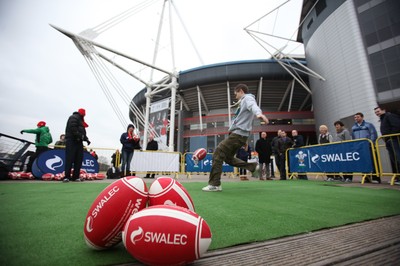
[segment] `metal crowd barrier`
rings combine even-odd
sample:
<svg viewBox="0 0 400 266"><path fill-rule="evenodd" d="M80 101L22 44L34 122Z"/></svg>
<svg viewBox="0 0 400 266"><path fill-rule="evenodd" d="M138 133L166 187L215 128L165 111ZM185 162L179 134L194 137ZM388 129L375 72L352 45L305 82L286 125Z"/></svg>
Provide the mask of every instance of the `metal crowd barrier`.
<svg viewBox="0 0 400 266"><path fill-rule="evenodd" d="M400 133L396 133L398 134L393 134L381 136L377 138L375 145L377 152L377 157L379 168L379 174L381 177L386 176L390 176L390 185L394 185L397 178L400 178L400 159L398 156L398 150L395 149L399 149L400 137ZM389 151L386 145L387 140L395 143L395 145L391 145L389 148L393 154L393 158L390 158Z"/></svg>
<svg viewBox="0 0 400 266"><path fill-rule="evenodd" d="M299 148L292 148L286 151L286 173L289 179L298 178L299 174L315 175L316 179L320 177L331 175L333 176L348 175L360 175L362 178L361 182L363 185L367 178L371 183L374 176L380 179L380 173L377 169L381 169L379 162L378 164L377 154L374 143L368 139L357 139L347 141L329 143L317 145L304 146Z"/></svg>

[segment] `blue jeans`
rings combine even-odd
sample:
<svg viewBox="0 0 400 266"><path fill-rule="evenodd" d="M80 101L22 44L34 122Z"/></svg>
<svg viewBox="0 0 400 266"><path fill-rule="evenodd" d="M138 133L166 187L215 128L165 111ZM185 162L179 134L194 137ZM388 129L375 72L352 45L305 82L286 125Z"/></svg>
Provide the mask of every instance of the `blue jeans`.
<svg viewBox="0 0 400 266"><path fill-rule="evenodd" d="M126 176L126 174L130 173L130 166L133 156L133 151L130 151L132 152L122 150L121 161L121 171L124 176Z"/></svg>

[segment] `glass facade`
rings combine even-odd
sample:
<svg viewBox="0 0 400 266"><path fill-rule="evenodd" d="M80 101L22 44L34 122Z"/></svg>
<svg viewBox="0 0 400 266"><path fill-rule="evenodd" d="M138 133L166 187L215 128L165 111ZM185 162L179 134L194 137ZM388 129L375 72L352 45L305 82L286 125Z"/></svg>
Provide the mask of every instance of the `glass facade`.
<svg viewBox="0 0 400 266"><path fill-rule="evenodd" d="M360 29L363 36L367 51L370 65L378 96L381 100L397 98L400 98L400 72L400 1L396 0L366 1L368 0L355 0L354 2L358 14L358 18L360 25Z"/></svg>

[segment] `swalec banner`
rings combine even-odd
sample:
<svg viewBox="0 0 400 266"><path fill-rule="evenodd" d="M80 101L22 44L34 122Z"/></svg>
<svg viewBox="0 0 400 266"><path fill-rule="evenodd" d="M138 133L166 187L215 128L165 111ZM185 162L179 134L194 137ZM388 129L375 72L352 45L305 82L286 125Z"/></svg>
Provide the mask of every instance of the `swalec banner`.
<svg viewBox="0 0 400 266"><path fill-rule="evenodd" d="M192 152L190 153L186 153L185 156L185 171L188 172L211 172L212 162L212 154L207 153L206 157L202 160L201 160L196 163L192 158L193 154ZM227 165L224 161L222 168L222 172L233 172L233 167L228 164Z"/></svg>
<svg viewBox="0 0 400 266"><path fill-rule="evenodd" d="M40 154L35 160L32 166L32 172L35 177L41 178L43 174L49 173L54 174L58 174L63 172L65 168L65 149L56 149L54 150L49 150ZM86 171L88 173L98 173L99 169L99 165L96 159L88 152L84 150L82 165L81 169Z"/></svg>
<svg viewBox="0 0 400 266"><path fill-rule="evenodd" d="M325 173L352 172L370 173L375 172L374 168L371 144L369 140L364 139L364 140L351 141L347 142L339 142L325 145L304 147L289 150L289 166L290 172L321 172Z"/></svg>

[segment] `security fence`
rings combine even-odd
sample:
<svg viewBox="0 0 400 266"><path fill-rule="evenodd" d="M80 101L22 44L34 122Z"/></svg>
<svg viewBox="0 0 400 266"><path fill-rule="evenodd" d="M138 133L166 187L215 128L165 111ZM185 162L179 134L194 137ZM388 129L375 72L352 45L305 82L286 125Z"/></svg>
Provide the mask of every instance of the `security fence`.
<svg viewBox="0 0 400 266"><path fill-rule="evenodd" d="M388 176L390 177L390 184L394 186L396 179L400 177L400 133L396 133L398 134L394 134L386 135L382 136L377 139L375 144L377 151L377 157L379 168L379 174L381 177Z"/></svg>
<svg viewBox="0 0 400 266"><path fill-rule="evenodd" d="M393 158L394 162L391 167L389 155L384 140L393 139L398 148L399 134L392 135L386 135L378 138L375 145L370 139L360 139L316 145L306 146L299 148L289 149L286 153L286 164L287 174L290 179L297 178L300 174L315 175L316 179L320 177L351 176L361 176L361 183L364 184L367 179L370 183L374 179L380 181L383 176L391 176L391 186L399 176L398 166L399 160L398 153L395 152L396 146L392 149L395 155ZM397 164L397 168L392 166Z"/></svg>

